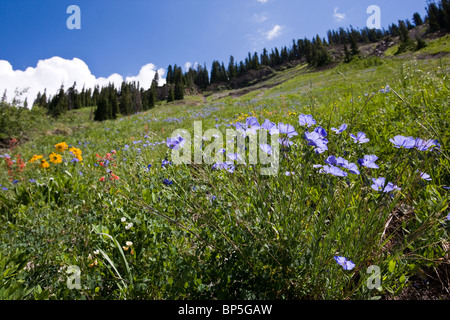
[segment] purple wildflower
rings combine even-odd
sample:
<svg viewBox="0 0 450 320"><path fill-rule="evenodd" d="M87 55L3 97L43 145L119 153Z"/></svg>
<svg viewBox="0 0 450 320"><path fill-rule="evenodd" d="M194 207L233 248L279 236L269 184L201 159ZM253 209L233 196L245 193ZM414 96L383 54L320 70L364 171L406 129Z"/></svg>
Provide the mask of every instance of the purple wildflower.
<svg viewBox="0 0 450 320"><path fill-rule="evenodd" d="M305 126L309 127L315 124L316 124L316 120L313 119L312 115L303 115L303 114L299 116L299 123L301 126Z"/></svg>
<svg viewBox="0 0 450 320"><path fill-rule="evenodd" d="M179 136L175 138L168 138L166 143L168 147L174 150L179 150L180 146L182 148L184 145L186 141L186 139L185 139L180 136Z"/></svg>
<svg viewBox="0 0 450 320"><path fill-rule="evenodd" d="M379 158L375 155L366 155L365 154L364 159L360 159L358 160L358 164L365 167L374 169L378 169L379 168L377 164L375 164L375 161Z"/></svg>
<svg viewBox="0 0 450 320"><path fill-rule="evenodd" d="M263 152L269 155L273 154L272 153L272 149L271 145L265 144L260 144L260 147Z"/></svg>
<svg viewBox="0 0 450 320"><path fill-rule="evenodd" d="M330 129L336 133L336 134L340 134L347 129L348 125L346 124L342 124L344 125L341 125L339 129L333 128Z"/></svg>
<svg viewBox="0 0 450 320"><path fill-rule="evenodd" d="M428 176L428 174L424 172L418 171L420 175L420 178L427 181L431 181L432 180L431 178L429 174Z"/></svg>
<svg viewBox="0 0 450 320"><path fill-rule="evenodd" d="M406 137L399 135L398 135L391 139L389 141L394 144L394 147L399 148L401 148L410 149L415 147L416 141L413 137Z"/></svg>
<svg viewBox="0 0 450 320"><path fill-rule="evenodd" d="M380 191L383 190L385 182L385 178L382 177L377 179L373 178L372 177L372 181L375 183L371 185L371 188L376 191Z"/></svg>
<svg viewBox="0 0 450 320"><path fill-rule="evenodd" d="M344 270L352 270L355 266L355 264L351 261L346 258L347 257L338 256L334 256L334 258L338 264L342 266Z"/></svg>
<svg viewBox="0 0 450 320"><path fill-rule="evenodd" d="M422 151L426 151L434 146L436 146L435 142L436 141L431 139L427 141L426 141L422 139L418 138L415 140L415 144L414 146L417 150Z"/></svg>
<svg viewBox="0 0 450 320"><path fill-rule="evenodd" d="M354 143L358 143L361 144L366 143L370 141L366 136L367 135L363 132L358 132L357 136L350 134L350 136L354 141Z"/></svg>
<svg viewBox="0 0 450 320"><path fill-rule="evenodd" d="M331 165L330 166L326 165L322 167L322 169L318 172L323 173L330 174L334 176L341 177L346 177L349 175L344 171L342 170L338 167Z"/></svg>
<svg viewBox="0 0 450 320"><path fill-rule="evenodd" d="M261 128L262 128L270 132L272 130L277 128L276 124L267 119L266 118L264 122L261 126Z"/></svg>

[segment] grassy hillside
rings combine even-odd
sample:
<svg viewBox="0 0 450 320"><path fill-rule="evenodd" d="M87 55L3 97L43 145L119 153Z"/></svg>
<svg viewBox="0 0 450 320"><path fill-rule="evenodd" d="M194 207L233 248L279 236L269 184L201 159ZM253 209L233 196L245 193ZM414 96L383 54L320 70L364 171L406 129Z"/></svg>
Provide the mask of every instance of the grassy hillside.
<svg viewBox="0 0 450 320"><path fill-rule="evenodd" d="M449 57L445 55L436 59L419 59L411 56L361 59L323 71L312 70L303 65L277 72L268 80L248 88L188 97L182 103L162 103L148 112L101 123L89 121L90 108L70 113L55 123L46 122L35 130L29 142L5 151L1 158L0 181L0 297L10 299L357 299L412 297L411 288L428 291L432 285L447 285L448 255L450 163L449 144ZM292 145L280 150L279 170L275 176L260 175L263 164L235 164L234 170L215 170L211 164L175 165L165 140L177 129L187 129L194 140L193 121L201 121L203 130L217 128L224 134L237 122L244 123L252 116L261 124L266 120L292 125L298 134L289 137ZM327 137L327 150L318 154L303 135L316 129ZM397 148L390 140L399 135L430 141L427 147ZM80 289L71 289L66 272L71 265L80 268ZM374 280L366 270L376 265L381 273L381 287L370 287ZM311 115L316 123L310 126L300 124L300 115ZM337 165L330 156L346 158L354 167ZM364 132L369 141L357 144L352 136ZM357 160L376 155L375 166ZM331 130L347 123L347 129L338 134ZM432 50L441 44L430 44L425 50ZM65 141L67 148L54 148ZM46 159L46 169L38 155ZM249 150L240 153L244 159Z"/></svg>

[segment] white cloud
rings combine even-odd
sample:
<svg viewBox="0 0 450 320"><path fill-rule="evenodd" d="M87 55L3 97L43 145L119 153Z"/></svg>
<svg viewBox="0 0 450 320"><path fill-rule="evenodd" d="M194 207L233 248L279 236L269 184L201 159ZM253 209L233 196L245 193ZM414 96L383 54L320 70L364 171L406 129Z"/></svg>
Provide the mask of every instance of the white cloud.
<svg viewBox="0 0 450 320"><path fill-rule="evenodd" d="M254 19L257 23L261 23L267 20L268 19L266 15L264 14L254 14Z"/></svg>
<svg viewBox="0 0 450 320"><path fill-rule="evenodd" d="M188 72L191 67L194 71L195 70L198 68L199 63L197 62L196 61L193 65L191 62L187 61L184 65L184 72Z"/></svg>
<svg viewBox="0 0 450 320"><path fill-rule="evenodd" d="M39 92L43 93L46 88L47 96L55 95L62 84L66 90L76 82L76 89L81 90L84 86L87 88L94 88L97 84L101 87L112 83L119 88L124 79L121 75L115 73L106 78L94 76L85 62L80 59L76 58L69 60L58 57L51 57L53 58L39 61L36 67L29 67L25 71L17 70L13 70L12 66L8 61L0 60L0 94L1 96L6 88L8 101L11 102L14 97L14 93L17 88L20 91L29 88L20 98L23 102L26 98L30 107ZM150 63L142 67L138 75L130 77L126 77L125 81L130 82L134 81L139 82L141 87L146 88L150 87L151 83L156 72L158 72L160 79L160 85L165 84L165 79L161 78L164 74L164 69L156 69L156 66Z"/></svg>
<svg viewBox="0 0 450 320"><path fill-rule="evenodd" d="M156 66L154 64L150 63L142 67L138 75L136 76L130 77L126 77L125 81L128 82L139 82L141 88L145 88L146 89L150 87L153 80L156 72L158 72L159 80L160 78L159 84L164 84L161 80L162 76L164 75L165 71L164 69L160 69L156 70Z"/></svg>
<svg viewBox="0 0 450 320"><path fill-rule="evenodd" d="M184 66L184 70L185 72L190 71L188 70L192 67L192 63L188 61L189 62L186 62Z"/></svg>
<svg viewBox="0 0 450 320"><path fill-rule="evenodd" d="M265 33L264 34L267 40L272 40L280 36L282 31L283 27L278 25L275 25L271 30Z"/></svg>
<svg viewBox="0 0 450 320"><path fill-rule="evenodd" d="M337 22L339 22L345 19L346 18L346 14L344 13L340 13L336 12L340 9L337 7L334 8L334 12L333 16Z"/></svg>
<svg viewBox="0 0 450 320"><path fill-rule="evenodd" d="M267 0L256 0L260 3L266 3L269 1Z"/></svg>

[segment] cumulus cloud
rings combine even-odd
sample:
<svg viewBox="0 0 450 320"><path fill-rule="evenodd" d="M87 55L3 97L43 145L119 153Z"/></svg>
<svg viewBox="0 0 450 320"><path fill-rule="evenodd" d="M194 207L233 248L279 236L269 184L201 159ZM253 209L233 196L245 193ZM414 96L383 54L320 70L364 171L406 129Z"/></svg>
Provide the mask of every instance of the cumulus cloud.
<svg viewBox="0 0 450 320"><path fill-rule="evenodd" d="M163 81L165 80L161 80L165 72L164 69L159 69L157 70L155 65L151 63L142 67L138 75L136 76L130 77L126 77L125 81L128 82L139 82L141 88L148 88L150 87L153 80L156 72L157 72L160 80L159 83L160 85L166 82Z"/></svg>
<svg viewBox="0 0 450 320"><path fill-rule="evenodd" d="M345 13L338 13L339 8L337 7L334 8L334 12L333 16L337 22L339 22L345 19L346 15Z"/></svg>
<svg viewBox="0 0 450 320"><path fill-rule="evenodd" d="M52 57L52 58L39 61L36 67L30 67L25 70L13 70L12 66L8 61L0 60L0 95L6 88L8 101L11 102L14 97L15 91L27 91L19 98L22 102L26 99L30 107L39 92L43 93L46 88L47 96L56 94L60 87L64 85L65 89L69 88L76 82L76 89L81 90L84 86L87 88L94 88L97 84L101 87L106 86L110 83L112 83L119 88L124 79L121 75L115 73L106 78L93 75L85 62L80 59L76 58L69 60L58 57ZM138 75L124 78L127 82L138 81L141 87L150 87L151 83L156 72L158 72L160 79L160 85L165 83L165 79L161 79L164 74L164 69L157 70L156 66L150 63L142 67Z"/></svg>
<svg viewBox="0 0 450 320"><path fill-rule="evenodd" d="M271 30L265 33L265 36L267 40L272 40L280 36L282 31L283 27L279 25L275 25Z"/></svg>
<svg viewBox="0 0 450 320"><path fill-rule="evenodd" d="M260 3L267 3L268 0L256 0Z"/></svg>
<svg viewBox="0 0 450 320"><path fill-rule="evenodd" d="M267 20L268 19L266 15L267 14L254 14L254 19L257 23L261 23Z"/></svg>

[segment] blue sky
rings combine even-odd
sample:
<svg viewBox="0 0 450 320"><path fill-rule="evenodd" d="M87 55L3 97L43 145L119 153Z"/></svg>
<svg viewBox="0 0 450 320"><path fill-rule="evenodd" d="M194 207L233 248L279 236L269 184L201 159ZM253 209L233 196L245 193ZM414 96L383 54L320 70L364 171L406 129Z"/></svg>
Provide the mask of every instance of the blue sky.
<svg viewBox="0 0 450 320"><path fill-rule="evenodd" d="M209 71L213 60L218 60L227 64L232 54L237 61L244 60L249 51L261 53L264 47L269 49L291 44L293 39L311 38L317 34L325 38L327 30L342 27L364 28L369 15L366 11L369 5L378 5L381 10L381 26L386 27L399 19L411 19L414 12L425 15L426 0L395 1L391 0L329 0L313 1L291 0L129 0L0 0L0 33L3 37L0 52L0 68L7 69L11 77L11 67L15 72L29 68L37 68L38 61L59 57L66 60L78 59L84 62L92 76L108 78L115 73L116 78L138 77L144 66L151 72L166 70L169 64L183 66L187 63L206 64ZM66 11L71 4L81 8L81 30L69 30L65 24L70 15ZM1 78L7 73L0 70L0 90L3 90ZM64 68L64 60L57 64Z"/></svg>

